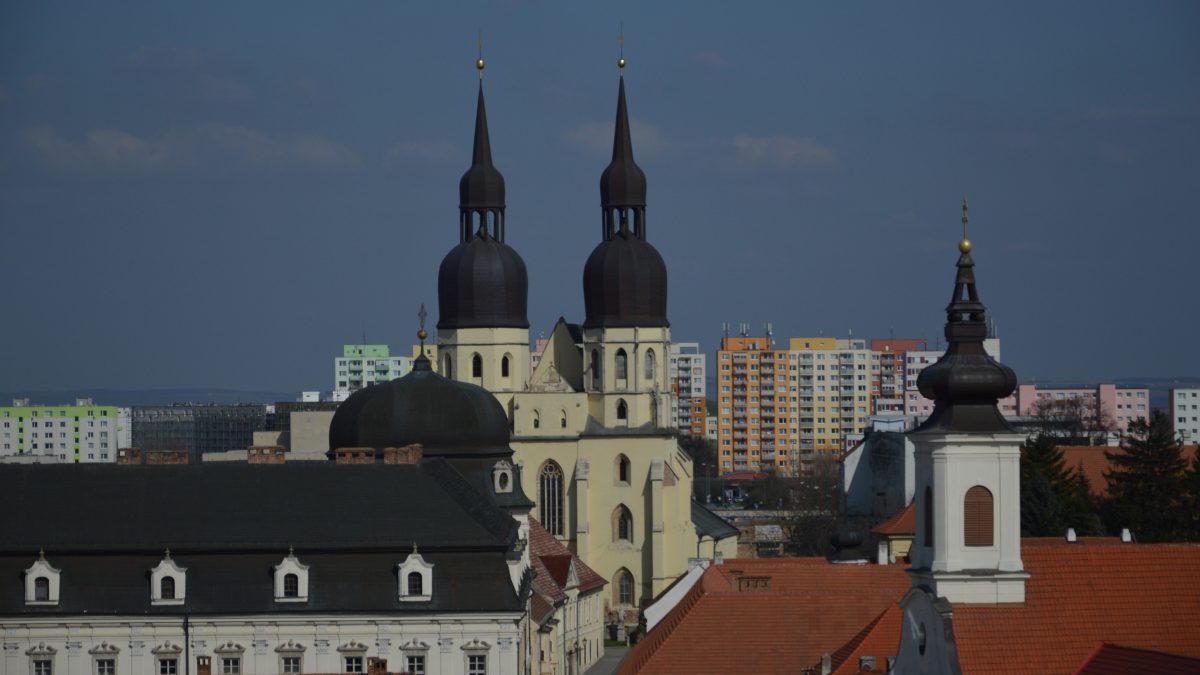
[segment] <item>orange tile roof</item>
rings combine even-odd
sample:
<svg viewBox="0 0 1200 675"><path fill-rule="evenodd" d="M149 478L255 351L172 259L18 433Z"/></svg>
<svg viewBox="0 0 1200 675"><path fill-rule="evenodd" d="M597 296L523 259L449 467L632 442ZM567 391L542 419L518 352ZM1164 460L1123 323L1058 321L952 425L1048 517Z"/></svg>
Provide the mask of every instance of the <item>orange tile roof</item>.
<svg viewBox="0 0 1200 675"><path fill-rule="evenodd" d="M916 530L915 500L903 509L871 530L872 533L890 536L915 536Z"/></svg>
<svg viewBox="0 0 1200 675"><path fill-rule="evenodd" d="M1089 480L1092 494L1099 497L1107 497L1108 485L1104 474L1112 470L1110 462L1106 456L1105 452L1122 453L1123 449L1119 447L1105 446L1058 446L1062 452L1064 461L1064 467L1071 471L1075 471L1081 468ZM1183 445L1180 453L1190 466L1196 455L1199 445Z"/></svg>
<svg viewBox="0 0 1200 675"><path fill-rule="evenodd" d="M534 518L529 517L529 535L530 557L535 573L534 586L552 601L557 602L567 597L564 590L568 577L569 568L573 562L579 583L579 591L583 593L602 587L607 583L604 579L565 547Z"/></svg>
<svg viewBox="0 0 1200 675"><path fill-rule="evenodd" d="M1131 673L1153 673L1157 675L1195 675L1200 672L1200 659L1192 658L1155 651L1124 647L1105 642L1097 647L1073 675L1127 675Z"/></svg>
<svg viewBox="0 0 1200 675"><path fill-rule="evenodd" d="M1022 559L1031 576L1026 585L1026 604L1006 607L959 605L954 608L953 622L960 664L964 673L979 674L1027 672L1072 674L1100 641L1200 658L1200 585L1195 582L1200 569L1200 544L1113 544L1111 539L1073 544L1056 539L1022 539Z"/></svg>
<svg viewBox="0 0 1200 675"><path fill-rule="evenodd" d="M862 672L887 672L887 658L896 656L899 651L903 611L897 603L892 603L889 607L865 628L855 638L831 655L832 675L856 675ZM860 669L862 656L872 656L876 659L874 668L869 671Z"/></svg>
<svg viewBox="0 0 1200 675"><path fill-rule="evenodd" d="M836 652L861 634L867 625L880 618L909 589L910 581L902 566L887 565L832 564L822 558L777 558L733 561L710 566L675 608L632 649L620 666L619 673L724 673L745 671L750 662L755 673L798 673L819 663L822 654ZM739 591L739 577L770 577L768 589ZM888 639L881 630L880 637L864 636L859 646L863 650L876 649ZM899 627L894 632L898 646Z"/></svg>

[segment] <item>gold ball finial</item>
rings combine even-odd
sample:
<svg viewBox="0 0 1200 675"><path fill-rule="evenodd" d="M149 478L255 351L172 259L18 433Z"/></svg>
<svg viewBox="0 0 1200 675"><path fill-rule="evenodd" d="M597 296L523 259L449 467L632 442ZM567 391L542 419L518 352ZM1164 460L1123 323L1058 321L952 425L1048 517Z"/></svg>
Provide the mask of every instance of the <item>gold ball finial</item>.
<svg viewBox="0 0 1200 675"><path fill-rule="evenodd" d="M485 67L485 62L483 58L479 58L476 62L476 69L482 72Z"/></svg>
<svg viewBox="0 0 1200 675"><path fill-rule="evenodd" d="M426 332L423 328L418 331L417 335L419 339L420 340L424 341L428 336L427 331Z"/></svg>
<svg viewBox="0 0 1200 675"><path fill-rule="evenodd" d="M619 68L619 69L623 70L626 64L626 60L623 57L618 60L617 64Z"/></svg>
<svg viewBox="0 0 1200 675"><path fill-rule="evenodd" d="M963 238L959 243L958 247L961 253L969 253L972 248L972 244L969 239Z"/></svg>

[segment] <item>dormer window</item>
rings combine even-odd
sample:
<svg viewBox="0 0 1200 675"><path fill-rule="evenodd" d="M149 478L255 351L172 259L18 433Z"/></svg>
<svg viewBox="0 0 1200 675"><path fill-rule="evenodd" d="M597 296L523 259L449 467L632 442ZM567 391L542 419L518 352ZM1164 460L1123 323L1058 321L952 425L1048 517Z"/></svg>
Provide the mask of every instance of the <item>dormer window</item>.
<svg viewBox="0 0 1200 675"><path fill-rule="evenodd" d="M183 605L186 598L186 569L177 565L167 549L164 557L156 567L151 570L151 605Z"/></svg>
<svg viewBox="0 0 1200 675"><path fill-rule="evenodd" d="M501 460L494 465L493 470L493 488L495 493L500 494L507 494L512 492L513 486L513 468L511 464L505 460Z"/></svg>
<svg viewBox="0 0 1200 675"><path fill-rule="evenodd" d="M31 566L25 570L25 604L36 606L50 606L57 605L59 601L60 575L60 570L53 568L46 560L43 552L39 552L39 557Z"/></svg>
<svg viewBox="0 0 1200 675"><path fill-rule="evenodd" d="M308 598L308 574L309 566L301 563L295 555L293 549L289 549L289 553L279 564L274 567L274 597L276 602L298 603L307 602Z"/></svg>
<svg viewBox="0 0 1200 675"><path fill-rule="evenodd" d="M433 564L428 562L418 553L417 547L414 543L412 552L405 561L398 566L399 598L402 602L411 602L428 601L432 599L432 576Z"/></svg>

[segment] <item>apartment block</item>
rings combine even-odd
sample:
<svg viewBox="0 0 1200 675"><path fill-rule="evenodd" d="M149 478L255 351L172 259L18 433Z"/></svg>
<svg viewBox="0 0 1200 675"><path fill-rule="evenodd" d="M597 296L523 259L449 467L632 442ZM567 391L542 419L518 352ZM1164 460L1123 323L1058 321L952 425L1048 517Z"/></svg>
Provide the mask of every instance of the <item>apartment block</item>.
<svg viewBox="0 0 1200 675"><path fill-rule="evenodd" d="M672 389L670 418L672 426L678 430L681 436L693 436L704 437L706 433L706 355L702 352L698 343L672 343L670 354L670 378Z"/></svg>
<svg viewBox="0 0 1200 675"><path fill-rule="evenodd" d="M1019 414L1023 416L1036 416L1041 407L1076 400L1083 402L1085 411L1104 426L1118 432L1124 432L1130 422L1140 419L1148 419L1150 409L1149 400L1149 390L1145 388L1120 388L1111 383L1102 383L1092 387L1041 388L1034 384L1019 385L1016 395Z"/></svg>
<svg viewBox="0 0 1200 675"><path fill-rule="evenodd" d="M873 414L877 416L901 416L905 414L906 368L906 354L911 351L928 351L928 341L924 339L876 339L871 341L872 360L871 365L871 387Z"/></svg>
<svg viewBox="0 0 1200 675"><path fill-rule="evenodd" d="M917 386L917 381L921 371L941 358L945 350L923 350L915 349L904 352L904 412L909 430L919 426L933 410L934 402L921 394ZM1005 417L1012 417L1018 415L1017 397L1015 393L998 402L998 408ZM998 361L1001 359L1000 338L990 337L984 340L985 351L994 359Z"/></svg>
<svg viewBox="0 0 1200 675"><path fill-rule="evenodd" d="M803 463L839 457L845 448L847 437L863 434L868 426L872 410L872 352L862 339L819 338L792 338L789 342L789 373L790 401L794 406L798 397L798 415L796 426L799 436L800 457Z"/></svg>
<svg viewBox="0 0 1200 675"><path fill-rule="evenodd" d="M1188 444L1196 444L1200 439L1200 388L1172 388L1169 395L1169 411L1172 421L1172 426L1175 437Z"/></svg>
<svg viewBox="0 0 1200 675"><path fill-rule="evenodd" d="M412 358L407 356L391 356L388 345L378 344L353 344L343 346L343 354L335 359L335 376L332 396L334 401L344 401L354 392L378 382L388 381L401 377L410 371Z"/></svg>
<svg viewBox="0 0 1200 675"><path fill-rule="evenodd" d="M110 463L116 461L116 449L130 445L130 409L113 406L95 406L91 399L76 399L75 405L51 406L29 405L28 399L15 399L12 406L0 408L0 460L12 457L14 462L26 457L53 461L81 463Z"/></svg>
<svg viewBox="0 0 1200 675"><path fill-rule="evenodd" d="M722 474L770 469L793 475L799 468L799 438L793 421L788 393L789 353L788 349L775 349L767 337L724 337L717 355L716 375L718 464Z"/></svg>

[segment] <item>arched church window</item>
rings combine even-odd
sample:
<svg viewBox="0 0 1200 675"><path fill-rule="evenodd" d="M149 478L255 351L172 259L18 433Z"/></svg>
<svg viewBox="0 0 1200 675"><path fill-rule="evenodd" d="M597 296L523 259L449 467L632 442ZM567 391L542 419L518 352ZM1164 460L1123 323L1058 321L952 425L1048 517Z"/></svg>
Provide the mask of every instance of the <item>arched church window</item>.
<svg viewBox="0 0 1200 675"><path fill-rule="evenodd" d="M599 351L594 348L591 353L591 363L592 387L598 389L602 387L601 366Z"/></svg>
<svg viewBox="0 0 1200 675"><path fill-rule="evenodd" d="M50 599L50 586L48 578L39 576L34 580L34 600L37 602L48 602Z"/></svg>
<svg viewBox="0 0 1200 675"><path fill-rule="evenodd" d="M565 410L561 411L560 424L560 428L565 429L567 428L568 421L567 418L567 414Z"/></svg>
<svg viewBox="0 0 1200 675"><path fill-rule="evenodd" d="M619 399L617 405L616 412L616 416L618 420L628 420L628 408L626 403L624 399Z"/></svg>
<svg viewBox="0 0 1200 675"><path fill-rule="evenodd" d="M424 595L423 590L423 578L420 572L412 571L407 576L408 595L413 596L419 596Z"/></svg>
<svg viewBox="0 0 1200 675"><path fill-rule="evenodd" d="M985 487L977 485L970 488L966 493L964 500L964 542L966 546L992 546L994 542L993 536L994 502L992 493Z"/></svg>
<svg viewBox="0 0 1200 675"><path fill-rule="evenodd" d="M614 585L614 600L616 605L632 605L634 596L634 580L632 574L626 569L623 568L617 572Z"/></svg>
<svg viewBox="0 0 1200 675"><path fill-rule="evenodd" d="M924 514L923 518L924 534L924 546L931 547L934 545L933 534L933 505L932 490L930 486L927 486L924 495Z"/></svg>
<svg viewBox="0 0 1200 675"><path fill-rule="evenodd" d="M483 374L483 364L481 356L478 353L472 356L472 378L482 378Z"/></svg>
<svg viewBox="0 0 1200 675"><path fill-rule="evenodd" d="M540 428L540 413L536 410L532 414L532 425L534 429Z"/></svg>
<svg viewBox="0 0 1200 675"><path fill-rule="evenodd" d="M558 464L552 461L547 461L543 466L539 475L539 490L538 494L539 514L539 519L544 528L552 534L559 536L563 536L563 473Z"/></svg>
<svg viewBox="0 0 1200 675"><path fill-rule="evenodd" d="M653 349L648 349L644 358L644 377L649 382L653 382L655 378L655 357Z"/></svg>
<svg viewBox="0 0 1200 675"><path fill-rule="evenodd" d="M631 471L630 460L623 454L619 454L617 458L617 483L628 485L630 482Z"/></svg>
<svg viewBox="0 0 1200 675"><path fill-rule="evenodd" d="M501 376L504 378L508 378L510 375L510 357L506 354L503 358L501 364Z"/></svg>
<svg viewBox="0 0 1200 675"><path fill-rule="evenodd" d="M633 544L633 520L632 515L628 509L624 505L620 505L613 511L613 541L624 541Z"/></svg>
<svg viewBox="0 0 1200 675"><path fill-rule="evenodd" d="M627 354L624 349L618 349L616 353L614 365L615 365L615 376L617 380L625 380L628 376L628 363Z"/></svg>

